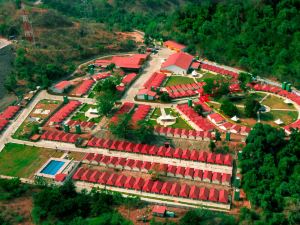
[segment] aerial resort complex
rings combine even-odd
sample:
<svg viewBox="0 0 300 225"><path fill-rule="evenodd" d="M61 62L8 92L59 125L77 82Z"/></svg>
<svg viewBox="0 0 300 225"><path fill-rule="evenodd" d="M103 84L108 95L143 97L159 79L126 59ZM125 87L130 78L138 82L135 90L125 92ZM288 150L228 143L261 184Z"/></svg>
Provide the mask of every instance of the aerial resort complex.
<svg viewBox="0 0 300 225"><path fill-rule="evenodd" d="M9 78L4 85L12 94L21 90L25 92L9 104L3 103L0 110L0 199L6 199L6 204L21 208L16 197L27 193L22 204L29 205L31 218L24 216L17 221L0 202L0 224L140 224L163 225L209 224L199 221L210 221L216 224L264 224L268 225L299 224L299 159L300 99L299 82L283 77L263 76L246 63L247 59L243 56L239 64L228 58L228 52L221 58L222 46L218 44L220 53L214 61L214 52L202 46L203 34L199 35L199 44L185 38L196 32L176 37L154 34L163 25L154 23L144 31L116 32L117 22L106 23L107 18L101 16L93 23L80 21L94 10L88 1L81 1L79 15L67 11L67 16L81 17L72 22L65 15L60 18L62 1L16 1L17 7L22 16L26 42L36 46L30 50L28 46L17 49L20 44L11 28L8 45L16 48L15 70L11 74L18 74L18 78ZM70 32L83 42L82 46L74 40L71 50L58 45L55 51L42 39L51 33L43 34L45 26L52 30L56 26L62 26L58 39ZM29 56L31 51L40 51L38 57L44 58L43 54L58 54L38 70ZM189 12L177 11L174 19L181 30L173 32L184 32L181 23L187 23ZM194 11L195 18L207 24L208 16L198 17ZM215 27L208 25L203 28L209 35ZM35 69L26 71L19 68L28 64ZM200 24L186 25L187 33L196 26L200 26ZM48 22L41 21L44 15L49 13ZM33 84L25 75L32 72ZM44 69L47 79L37 74ZM59 17L61 21L52 26L51 22ZM24 215L29 214L23 210L14 212ZM236 40L237 45L246 46L244 42ZM10 188L21 190L7 194ZM227 3L210 3L222 7ZM245 14L237 12L243 22ZM28 15L32 15L34 22L29 22ZM281 59L285 58L287 53L281 52ZM164 3L152 3L165 7ZM13 85L19 85L15 91ZM287 66L280 68L284 71ZM6 220L13 223L1 222Z"/></svg>

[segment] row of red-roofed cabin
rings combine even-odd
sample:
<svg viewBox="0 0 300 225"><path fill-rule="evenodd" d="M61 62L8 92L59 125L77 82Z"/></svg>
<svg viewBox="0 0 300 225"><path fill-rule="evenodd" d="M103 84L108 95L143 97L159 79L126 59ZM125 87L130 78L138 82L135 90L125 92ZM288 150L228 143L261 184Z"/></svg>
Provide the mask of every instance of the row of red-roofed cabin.
<svg viewBox="0 0 300 225"><path fill-rule="evenodd" d="M111 119L112 120L110 121L114 123L118 121L119 116L123 114L127 114L131 112L134 109L135 105L134 103L129 102L125 102L118 110Z"/></svg>
<svg viewBox="0 0 300 225"><path fill-rule="evenodd" d="M70 120L65 123L72 129L75 130L76 125L80 125L81 129L86 132L91 131L96 127L96 123L84 121Z"/></svg>
<svg viewBox="0 0 300 225"><path fill-rule="evenodd" d="M170 92L169 94L170 98L174 99L177 98L183 98L195 96L199 94L204 93L202 92L198 90L198 91L189 90L187 91L182 91Z"/></svg>
<svg viewBox="0 0 300 225"><path fill-rule="evenodd" d="M237 79L239 75L238 73L230 70L224 69L220 67L214 65L206 64L202 62L201 65L201 69L202 69L214 72L220 74L224 75L228 75L235 79Z"/></svg>
<svg viewBox="0 0 300 225"><path fill-rule="evenodd" d="M217 154L209 152L195 150L191 150L187 149L183 150L179 148L174 149L170 147L168 148L161 146L160 147L153 145L142 144L138 144L130 142L114 140L104 139L100 139L93 137L95 138L90 139L86 146L95 147L99 147L119 151L123 151L142 154L153 155L163 157L175 158L180 159L193 161L197 161L211 164L215 164L228 166L232 167L232 156L229 154Z"/></svg>
<svg viewBox="0 0 300 225"><path fill-rule="evenodd" d="M73 176L73 180L78 181L97 183L103 185L119 187L119 188L132 189L138 191L157 194L164 195L168 195L176 197L188 198L197 200L206 201L216 202L225 204L229 204L229 196L228 191L224 190L225 189L218 190L214 188L209 189L205 187L199 187L194 185L190 186L186 184L179 185L179 183L169 182L154 181L150 179L144 179L140 177L136 177L121 175L114 173L102 172L95 170L87 169L82 167L77 170Z"/></svg>
<svg viewBox="0 0 300 225"><path fill-rule="evenodd" d="M213 114L209 114L207 117L209 120L221 129L225 131L230 131L231 133L240 134L246 136L248 135L251 130L251 128L246 126L242 126L235 124L232 123L227 121L218 113L211 113Z"/></svg>
<svg viewBox="0 0 300 225"><path fill-rule="evenodd" d="M165 127L159 126L155 126L154 131L155 134L163 136L172 137L189 139L194 140L204 140L209 141L209 140L213 139L212 133L209 131L200 131L184 129L179 128Z"/></svg>
<svg viewBox="0 0 300 225"><path fill-rule="evenodd" d="M184 115L200 129L203 131L210 131L214 129L215 129L214 125L207 119L201 116L196 112L194 110L192 107L188 106L188 104L181 104L177 105L177 110L181 112Z"/></svg>
<svg viewBox="0 0 300 225"><path fill-rule="evenodd" d="M142 120L144 120L150 111L151 110L151 106L147 105L143 105L139 104L137 108L133 114L131 118L132 123L135 124L139 121Z"/></svg>
<svg viewBox="0 0 300 225"><path fill-rule="evenodd" d="M295 93L284 90L278 87L266 84L259 84L251 85L253 84L248 84L248 86L249 86L255 90L258 91L268 92L276 94L281 96L287 98L292 101L299 105L300 105L300 96Z"/></svg>
<svg viewBox="0 0 300 225"><path fill-rule="evenodd" d="M76 100L72 100L70 101L56 112L49 120L50 125L53 124L57 124L62 122L63 121L73 112L81 105L81 102Z"/></svg>
<svg viewBox="0 0 300 225"><path fill-rule="evenodd" d="M104 72L106 73L99 73L92 76L92 78L95 82L100 80L105 79L111 76L111 73L110 73Z"/></svg>
<svg viewBox="0 0 300 225"><path fill-rule="evenodd" d="M82 83L77 86L74 91L74 95L77 96L82 97L80 96L86 95L88 91L89 91L95 82L93 79L85 79L87 80L83 80Z"/></svg>
<svg viewBox="0 0 300 225"><path fill-rule="evenodd" d="M168 86L164 88L166 89L168 93L182 91L186 91L190 90L195 91L201 89L204 85L206 83L202 82L196 82L198 83L185 84L181 84L172 86Z"/></svg>
<svg viewBox="0 0 300 225"><path fill-rule="evenodd" d="M154 72L156 73L153 73L149 79L145 82L143 86L148 89L154 88L155 89L161 86L161 85L166 78L167 77L166 74L158 72Z"/></svg>
<svg viewBox="0 0 300 225"><path fill-rule="evenodd" d="M20 109L22 107L18 106L8 106L4 111L0 113L0 120L9 120L13 119Z"/></svg>
<svg viewBox="0 0 300 225"><path fill-rule="evenodd" d="M77 134L66 133L62 131L46 131L41 135L41 139L46 140L52 141L56 141L70 143L76 143L77 140L80 136Z"/></svg>
<svg viewBox="0 0 300 225"><path fill-rule="evenodd" d="M87 153L81 162L96 165L100 165L105 167L114 168L122 170L122 169L134 171L139 172L147 173L154 170L159 172L162 175L173 177L182 178L192 180L207 182L211 182L217 184L221 184L229 186L231 182L231 176L230 174L215 172L204 170L196 169L188 167L177 166L171 165L145 161L122 158L123 157L106 156L101 154Z"/></svg>
<svg viewBox="0 0 300 225"><path fill-rule="evenodd" d="M9 120L4 119L0 119L0 132L1 132L5 129L9 122Z"/></svg>

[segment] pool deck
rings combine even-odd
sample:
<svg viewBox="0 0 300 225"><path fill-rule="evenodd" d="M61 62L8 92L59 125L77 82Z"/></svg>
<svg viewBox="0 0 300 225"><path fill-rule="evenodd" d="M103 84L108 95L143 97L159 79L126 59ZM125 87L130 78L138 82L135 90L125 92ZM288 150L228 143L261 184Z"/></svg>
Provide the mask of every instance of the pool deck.
<svg viewBox="0 0 300 225"><path fill-rule="evenodd" d="M62 173L71 162L71 160L60 158L53 158L51 157L35 174L35 176L40 176L42 177L54 179L56 174ZM60 168L54 175L42 173L42 172L51 161L57 161L64 162L64 163Z"/></svg>

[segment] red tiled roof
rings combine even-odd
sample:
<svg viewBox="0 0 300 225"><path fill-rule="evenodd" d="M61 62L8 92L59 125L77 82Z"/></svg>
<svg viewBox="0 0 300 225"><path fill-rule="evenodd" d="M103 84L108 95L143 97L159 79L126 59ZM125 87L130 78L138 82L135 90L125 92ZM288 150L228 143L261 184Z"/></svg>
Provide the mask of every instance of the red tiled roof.
<svg viewBox="0 0 300 225"><path fill-rule="evenodd" d="M201 187L199 193L199 199L202 200L208 200L209 194L209 190L205 187Z"/></svg>
<svg viewBox="0 0 300 225"><path fill-rule="evenodd" d="M184 183L181 187L179 195L180 197L184 197L187 198L188 197L190 192L190 188L189 185L185 184Z"/></svg>
<svg viewBox="0 0 300 225"><path fill-rule="evenodd" d="M139 177L138 178L137 177L133 186L133 189L138 190L142 190L142 188L145 182L143 178Z"/></svg>
<svg viewBox="0 0 300 225"><path fill-rule="evenodd" d="M198 187L194 185L192 186L191 186L190 190L189 197L193 199L198 199L199 198L199 194L200 190L199 187Z"/></svg>
<svg viewBox="0 0 300 225"><path fill-rule="evenodd" d="M182 50L186 48L186 46L178 43L174 41L170 40L164 42L164 46L175 49Z"/></svg>
<svg viewBox="0 0 300 225"><path fill-rule="evenodd" d="M151 192L152 187L154 183L151 179L147 179L144 184L142 190L145 192Z"/></svg>
<svg viewBox="0 0 300 225"><path fill-rule="evenodd" d="M82 96L86 94L90 89L94 83L95 81L91 79L86 79L88 80L84 80L78 87L76 87L74 91L76 96Z"/></svg>
<svg viewBox="0 0 300 225"><path fill-rule="evenodd" d="M94 171L90 177L89 181L92 182L96 183L97 181L98 183L98 180L101 174L102 173L98 171Z"/></svg>
<svg viewBox="0 0 300 225"><path fill-rule="evenodd" d="M166 67L172 66L174 65L183 69L188 70L193 60L193 56L187 53L181 52L173 54L162 64L161 69L163 70L168 68Z"/></svg>
<svg viewBox="0 0 300 225"><path fill-rule="evenodd" d="M166 210L166 206L159 206L157 205L153 207L152 213L159 214L165 214Z"/></svg>
<svg viewBox="0 0 300 225"><path fill-rule="evenodd" d="M86 170L85 168L81 167L78 169L77 170L73 176L73 178L72 176L73 180L80 180L82 175Z"/></svg>
<svg viewBox="0 0 300 225"><path fill-rule="evenodd" d="M135 78L137 75L136 73L129 73L131 74L127 74L122 80L122 83L126 85L130 84Z"/></svg>
<svg viewBox="0 0 300 225"><path fill-rule="evenodd" d="M8 120L12 119L15 115L20 109L20 106L9 106L1 113L0 114L0 119L4 120ZM2 122L3 124L6 122Z"/></svg>
<svg viewBox="0 0 300 225"><path fill-rule="evenodd" d="M213 188L211 188L209 192L209 199L210 201L217 202L218 200L219 194L217 190Z"/></svg>
<svg viewBox="0 0 300 225"><path fill-rule="evenodd" d="M65 89L71 85L71 82L69 81L63 80L65 81L62 81L56 84L55 87L56 89L64 91L63 90Z"/></svg>
<svg viewBox="0 0 300 225"><path fill-rule="evenodd" d="M111 175L106 172L103 172L100 176L98 180L98 183L102 184L106 184L107 181Z"/></svg>
<svg viewBox="0 0 300 225"><path fill-rule="evenodd" d="M218 201L221 203L228 203L228 192L225 190L220 190L219 193L219 197Z"/></svg>
<svg viewBox="0 0 300 225"><path fill-rule="evenodd" d="M134 177L131 176L127 177L127 178L124 184L124 187L128 189L133 188L133 186L135 183L136 179Z"/></svg>
<svg viewBox="0 0 300 225"><path fill-rule="evenodd" d="M119 187L123 187L127 179L128 178L124 175L120 175L117 179L115 183L115 186Z"/></svg>
<svg viewBox="0 0 300 225"><path fill-rule="evenodd" d="M60 173L58 174L56 174L55 177L55 181L59 182L63 182L67 176L66 174Z"/></svg>
<svg viewBox="0 0 300 225"><path fill-rule="evenodd" d="M170 191L170 195L174 196L178 196L180 192L181 188L181 187L178 183L174 183L171 188Z"/></svg>
<svg viewBox="0 0 300 225"><path fill-rule="evenodd" d="M200 66L200 62L196 61L192 63L191 68L196 69L198 69Z"/></svg>
<svg viewBox="0 0 300 225"><path fill-rule="evenodd" d="M151 187L151 192L154 193L160 193L161 189L162 189L163 183L160 181L155 181L153 184L152 189Z"/></svg>
<svg viewBox="0 0 300 225"><path fill-rule="evenodd" d="M111 174L106 183L106 185L114 186L119 176L116 174Z"/></svg>
<svg viewBox="0 0 300 225"><path fill-rule="evenodd" d="M162 194L168 195L170 192L171 188L173 184L170 182L164 182L160 192Z"/></svg>

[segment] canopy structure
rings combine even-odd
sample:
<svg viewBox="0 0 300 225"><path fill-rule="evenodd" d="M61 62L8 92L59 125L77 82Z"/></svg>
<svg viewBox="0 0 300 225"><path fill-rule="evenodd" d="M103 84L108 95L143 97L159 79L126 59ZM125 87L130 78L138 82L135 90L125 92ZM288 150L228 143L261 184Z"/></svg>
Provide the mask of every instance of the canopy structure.
<svg viewBox="0 0 300 225"><path fill-rule="evenodd" d="M198 76L198 74L194 69L192 72L192 76L195 76L193 77Z"/></svg>
<svg viewBox="0 0 300 225"><path fill-rule="evenodd" d="M274 121L277 125L282 125L284 122L280 119L278 119Z"/></svg>
<svg viewBox="0 0 300 225"><path fill-rule="evenodd" d="M232 117L231 120L235 121L235 122L239 121L239 119L236 115Z"/></svg>
<svg viewBox="0 0 300 225"><path fill-rule="evenodd" d="M176 117L175 117L171 115L163 115L158 118L157 119L158 124L165 126L169 126L174 124L175 122L176 124Z"/></svg>
<svg viewBox="0 0 300 225"><path fill-rule="evenodd" d="M292 104L292 101L288 99L286 99L285 98L284 103L288 104Z"/></svg>

